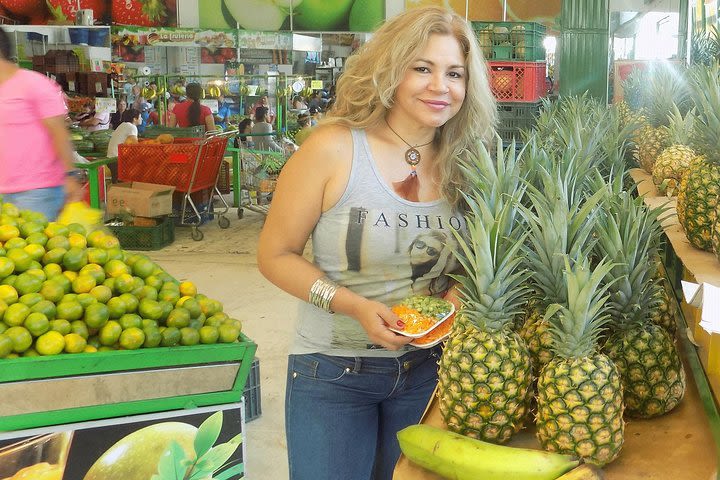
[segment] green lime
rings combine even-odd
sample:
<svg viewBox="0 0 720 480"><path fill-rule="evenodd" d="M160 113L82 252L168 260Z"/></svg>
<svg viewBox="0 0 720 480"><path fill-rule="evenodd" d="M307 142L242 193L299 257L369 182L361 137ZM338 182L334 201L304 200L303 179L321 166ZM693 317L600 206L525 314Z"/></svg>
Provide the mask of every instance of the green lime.
<svg viewBox="0 0 720 480"><path fill-rule="evenodd" d="M62 319L56 319L50 321L50 330L56 331L64 335L71 333L72 329L71 324L68 320Z"/></svg>
<svg viewBox="0 0 720 480"><path fill-rule="evenodd" d="M143 331L145 334L145 341L143 345L144 348L150 348L157 347L161 342L163 337L159 330L155 327L147 326L149 327L143 327Z"/></svg>
<svg viewBox="0 0 720 480"><path fill-rule="evenodd" d="M196 345L200 342L200 336L198 330L189 327L185 327L180 330L181 334L181 345L187 346Z"/></svg>
<svg viewBox="0 0 720 480"><path fill-rule="evenodd" d="M28 331L35 337L38 337L46 332L50 329L49 322L47 316L41 313L37 312L31 312L25 319L23 324Z"/></svg>
<svg viewBox="0 0 720 480"><path fill-rule="evenodd" d="M200 338L200 342L204 344L214 344L218 342L219 338L219 333L218 328L213 326L205 325L200 328L199 333Z"/></svg>
<svg viewBox="0 0 720 480"><path fill-rule="evenodd" d="M108 307L104 304L98 303L94 303L85 308L85 314L84 319L89 328L100 328L108 322L109 318L109 312Z"/></svg>
<svg viewBox="0 0 720 480"><path fill-rule="evenodd" d="M105 346L109 346L113 345L117 343L123 330L119 323L110 319L99 331L98 334L100 344Z"/></svg>

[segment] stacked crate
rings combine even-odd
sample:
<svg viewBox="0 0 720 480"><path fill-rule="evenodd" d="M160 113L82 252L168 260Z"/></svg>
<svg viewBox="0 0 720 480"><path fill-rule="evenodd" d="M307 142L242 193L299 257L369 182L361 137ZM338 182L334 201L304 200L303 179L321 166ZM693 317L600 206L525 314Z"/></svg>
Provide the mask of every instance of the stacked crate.
<svg viewBox="0 0 720 480"><path fill-rule="evenodd" d="M541 98L547 94L545 51L543 44L546 29L543 25L533 22L473 22L473 28L484 56L488 62L490 86L493 93L498 102L498 114L499 122L497 131L505 143L509 143L514 139L521 142L520 130L532 128L541 104Z"/></svg>

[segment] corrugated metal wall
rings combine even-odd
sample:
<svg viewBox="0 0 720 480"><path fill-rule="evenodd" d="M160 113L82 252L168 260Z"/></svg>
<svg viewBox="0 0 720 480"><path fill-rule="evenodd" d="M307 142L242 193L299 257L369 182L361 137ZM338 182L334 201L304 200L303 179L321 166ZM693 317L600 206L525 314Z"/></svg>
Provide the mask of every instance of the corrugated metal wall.
<svg viewBox="0 0 720 480"><path fill-rule="evenodd" d="M562 5L561 20L561 35L558 46L560 54L559 68L560 90L560 95L572 95L581 94L587 91L594 97L606 101L608 85L609 39L609 0L564 0Z"/></svg>

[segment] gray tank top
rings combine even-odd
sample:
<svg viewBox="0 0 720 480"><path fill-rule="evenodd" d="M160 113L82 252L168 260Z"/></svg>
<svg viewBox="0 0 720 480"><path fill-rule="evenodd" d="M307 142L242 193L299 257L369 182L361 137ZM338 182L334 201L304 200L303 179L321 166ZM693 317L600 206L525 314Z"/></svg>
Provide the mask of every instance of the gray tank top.
<svg viewBox="0 0 720 480"><path fill-rule="evenodd" d="M435 295L447 290L450 280L447 274L457 269L457 263L447 244L457 244L451 230L464 230L464 221L461 215L453 211L447 201L411 202L399 197L382 177L372 157L365 130L352 130L353 158L348 184L337 204L321 215L312 235L314 262L329 278L363 296L392 306L411 294ZM389 351L371 343L365 331L354 318L338 314L330 314L306 302L300 304L294 344L290 353L320 353L339 356L360 356L393 357L402 355L404 351Z"/></svg>

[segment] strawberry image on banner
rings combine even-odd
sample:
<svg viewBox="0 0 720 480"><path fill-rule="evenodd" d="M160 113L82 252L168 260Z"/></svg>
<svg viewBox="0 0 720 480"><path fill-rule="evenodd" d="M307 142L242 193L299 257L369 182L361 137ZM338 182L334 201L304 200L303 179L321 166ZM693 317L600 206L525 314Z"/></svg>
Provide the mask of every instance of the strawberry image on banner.
<svg viewBox="0 0 720 480"><path fill-rule="evenodd" d="M107 24L110 11L110 0L45 0L51 17L55 22L65 24L74 24L76 19L76 14L78 9L89 9L93 11L93 15L94 23L99 24Z"/></svg>
<svg viewBox="0 0 720 480"><path fill-rule="evenodd" d="M11 20L20 24L30 24L37 25L46 24L49 17L49 12L45 0L0 0L0 13Z"/></svg>
<svg viewBox="0 0 720 480"><path fill-rule="evenodd" d="M149 27L158 26L175 26L177 22L176 16L177 12L176 0L111 0L112 7L111 11L112 21L113 25L129 25Z"/></svg>

